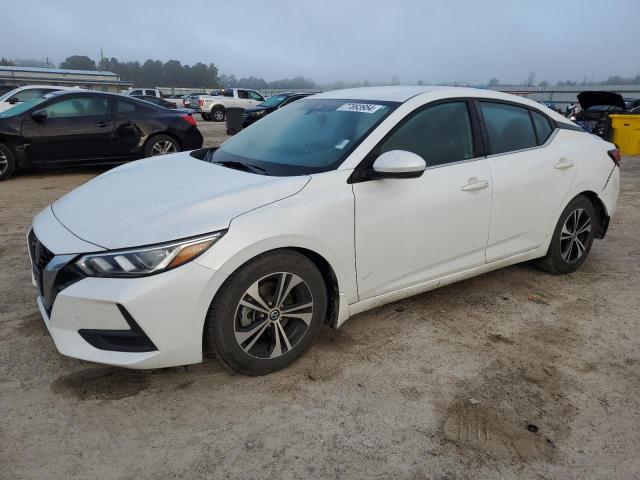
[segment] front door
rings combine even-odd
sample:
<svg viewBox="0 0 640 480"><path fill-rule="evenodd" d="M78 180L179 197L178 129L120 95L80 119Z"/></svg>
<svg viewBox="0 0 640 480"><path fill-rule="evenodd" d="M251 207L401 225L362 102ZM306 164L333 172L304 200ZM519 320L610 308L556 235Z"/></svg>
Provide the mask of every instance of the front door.
<svg viewBox="0 0 640 480"><path fill-rule="evenodd" d="M111 156L111 144L113 129L113 118L110 111L109 99L101 96L77 96L69 97L65 95L46 104L41 108L47 112L46 118L36 119L28 117L23 120L22 131L26 153L31 163L44 164L50 162L67 162L71 163L81 160L106 158Z"/></svg>
<svg viewBox="0 0 640 480"><path fill-rule="evenodd" d="M360 300L432 280L453 273L485 264L485 250L489 230L492 193L489 167L473 134L469 104L462 100L426 106L408 116L372 153L373 158L389 150L405 150L418 154L426 161L427 169L421 177L410 179L389 179L364 181L353 184L355 199L355 242L358 291Z"/></svg>

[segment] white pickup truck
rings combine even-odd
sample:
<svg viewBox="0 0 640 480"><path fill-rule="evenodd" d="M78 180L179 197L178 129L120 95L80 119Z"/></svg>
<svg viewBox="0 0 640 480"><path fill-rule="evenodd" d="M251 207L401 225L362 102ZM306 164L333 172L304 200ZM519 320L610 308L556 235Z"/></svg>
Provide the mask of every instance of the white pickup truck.
<svg viewBox="0 0 640 480"><path fill-rule="evenodd" d="M224 121L226 116L226 109L231 107L250 108L255 106L263 102L265 98L255 90L239 88L227 88L222 90L213 91L211 95L199 95L197 104L203 119L208 121L213 120L219 122Z"/></svg>

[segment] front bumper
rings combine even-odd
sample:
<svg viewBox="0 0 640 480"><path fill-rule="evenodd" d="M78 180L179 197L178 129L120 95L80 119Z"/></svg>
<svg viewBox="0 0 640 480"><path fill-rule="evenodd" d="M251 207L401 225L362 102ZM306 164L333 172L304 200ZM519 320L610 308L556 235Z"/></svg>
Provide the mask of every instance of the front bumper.
<svg viewBox="0 0 640 480"><path fill-rule="evenodd" d="M219 287L227 279L225 275L193 262L160 274L137 278L81 278L59 289L55 279L44 285L37 263L32 254L34 284L40 289L37 301L39 310L59 352L70 357L99 363L140 369L166 367L202 362L202 339L204 323L210 303ZM51 258L45 257L45 268L52 268L58 262L72 263L77 255L51 253ZM46 246L47 238L40 229L40 241ZM56 290L55 296L50 292Z"/></svg>

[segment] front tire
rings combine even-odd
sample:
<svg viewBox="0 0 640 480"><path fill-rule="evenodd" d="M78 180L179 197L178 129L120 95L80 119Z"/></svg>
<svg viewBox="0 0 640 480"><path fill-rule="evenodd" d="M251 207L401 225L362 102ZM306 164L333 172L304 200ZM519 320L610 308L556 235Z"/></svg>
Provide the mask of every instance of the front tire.
<svg viewBox="0 0 640 480"><path fill-rule="evenodd" d="M562 213L554 231L547 255L539 263L540 267L554 274L563 274L575 272L585 261L590 251L593 242L597 219L594 207L590 200L584 196L580 195L573 199L567 206Z"/></svg>
<svg viewBox="0 0 640 480"><path fill-rule="evenodd" d="M15 160L14 156L12 152L9 148L4 145L0 144L0 181L6 180L14 173L15 169Z"/></svg>
<svg viewBox="0 0 640 480"><path fill-rule="evenodd" d="M163 155L180 152L180 146L175 139L167 135L155 135L148 140L145 149L145 157L149 157Z"/></svg>
<svg viewBox="0 0 640 480"><path fill-rule="evenodd" d="M314 264L302 254L290 251L281 251L263 255L243 266L228 278L218 292L208 311L205 329L204 347L215 353L226 366L241 373L249 375L262 375L285 368L299 358L311 345L318 336L327 314L327 292L322 275Z"/></svg>
<svg viewBox="0 0 640 480"><path fill-rule="evenodd" d="M215 122L220 122L224 121L226 117L225 110L221 108L216 108L212 110L212 117Z"/></svg>

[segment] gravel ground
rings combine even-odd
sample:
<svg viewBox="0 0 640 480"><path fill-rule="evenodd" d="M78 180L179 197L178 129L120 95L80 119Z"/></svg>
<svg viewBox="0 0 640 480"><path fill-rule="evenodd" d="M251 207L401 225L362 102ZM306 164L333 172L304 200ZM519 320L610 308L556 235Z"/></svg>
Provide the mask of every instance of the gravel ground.
<svg viewBox="0 0 640 480"><path fill-rule="evenodd" d="M182 478L295 479L299 478L434 479L491 478L623 479L640 478L640 297L640 157L627 158L623 167L622 194L606 240L596 242L589 258L579 273L554 277L528 265L510 267L355 316L337 331L326 329L318 342L301 360L285 371L256 379L232 374L213 361L194 366L148 371L130 371L73 360L58 354L39 316L30 277L24 237L34 214L60 196L103 170L71 170L20 174L0 185L0 431L0 479L125 478ZM205 123L202 128L209 146L226 137L221 124Z"/></svg>

